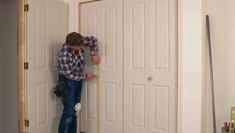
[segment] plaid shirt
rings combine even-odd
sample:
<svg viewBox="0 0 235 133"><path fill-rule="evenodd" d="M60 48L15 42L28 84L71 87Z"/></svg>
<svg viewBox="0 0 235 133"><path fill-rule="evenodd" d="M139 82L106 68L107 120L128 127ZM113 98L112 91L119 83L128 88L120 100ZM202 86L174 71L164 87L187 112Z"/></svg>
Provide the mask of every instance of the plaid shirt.
<svg viewBox="0 0 235 133"><path fill-rule="evenodd" d="M77 51L70 49L65 43L59 52L57 56L57 66L59 70L59 74L64 76L69 79L78 81L85 78L84 70L86 63L84 56L84 49L82 48L81 50ZM85 47L89 47L91 51L91 55L94 54L96 54L98 51L98 44L97 39L92 36L86 36L88 37L84 37L84 45Z"/></svg>

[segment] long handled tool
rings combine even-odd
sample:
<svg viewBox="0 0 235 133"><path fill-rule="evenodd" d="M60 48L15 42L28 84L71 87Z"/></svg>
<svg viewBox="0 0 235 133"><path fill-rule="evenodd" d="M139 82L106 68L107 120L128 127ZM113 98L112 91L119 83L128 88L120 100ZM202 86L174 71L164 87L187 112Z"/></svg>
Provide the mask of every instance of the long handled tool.
<svg viewBox="0 0 235 133"><path fill-rule="evenodd" d="M212 54L211 41L210 28L210 24L209 15L206 15L206 20L207 34L208 38L209 54L210 66L210 70L211 86L211 94L212 106L212 110L213 126L213 133L216 133L216 120L215 105L215 100L214 85L213 70L213 65Z"/></svg>

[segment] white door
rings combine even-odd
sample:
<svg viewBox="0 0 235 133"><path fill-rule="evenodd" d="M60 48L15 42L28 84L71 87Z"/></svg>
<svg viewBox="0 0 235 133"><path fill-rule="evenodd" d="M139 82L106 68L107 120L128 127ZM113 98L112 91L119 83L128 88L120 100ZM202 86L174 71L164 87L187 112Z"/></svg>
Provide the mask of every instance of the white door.
<svg viewBox="0 0 235 133"><path fill-rule="evenodd" d="M177 78L176 59L177 59L176 48L177 39L176 41L176 6L177 8L176 0L124 0L124 133L177 133L176 126L177 122L176 118L177 114L177 86L176 82Z"/></svg>
<svg viewBox="0 0 235 133"><path fill-rule="evenodd" d="M81 31L82 35L92 35L98 38L99 44L99 54L102 60L100 66L100 70L98 75L100 78L100 109L98 112L97 109L97 80L89 81L84 83L82 102L82 130L91 133L96 133L98 129L97 128L97 112L99 113L100 119L99 124L101 133L123 133L123 11L122 0L106 0L102 1L88 3L81 4ZM88 57L88 71L92 71L96 73L95 65L90 62Z"/></svg>
<svg viewBox="0 0 235 133"><path fill-rule="evenodd" d="M63 43L66 35L68 31L68 9L67 5L58 1L50 0L28 0L29 6L29 10L27 14L26 45L27 43L26 55L26 60L29 64L29 68L26 72L26 83L27 91L26 95L27 99L27 117L29 120L29 125L28 132L33 133L56 133L57 131L60 115L61 115L62 107L61 101L53 94L52 89L54 85L57 80L56 63L56 55L59 49Z"/></svg>
<svg viewBox="0 0 235 133"><path fill-rule="evenodd" d="M104 133L108 132L121 133L176 133L177 117L177 66L176 62L177 56L176 48L177 40L176 18L177 8L176 0L104 0L99 2L85 3L81 5L81 32L85 35L93 35L98 38L101 51L101 56L102 60L100 68L100 80L101 96L100 111L100 132ZM83 118L82 122L85 121L84 127L85 131L92 133L96 133L97 111L96 97L97 90L96 81L94 80L85 84L83 98ZM88 67L90 71L95 71L95 67L89 63Z"/></svg>

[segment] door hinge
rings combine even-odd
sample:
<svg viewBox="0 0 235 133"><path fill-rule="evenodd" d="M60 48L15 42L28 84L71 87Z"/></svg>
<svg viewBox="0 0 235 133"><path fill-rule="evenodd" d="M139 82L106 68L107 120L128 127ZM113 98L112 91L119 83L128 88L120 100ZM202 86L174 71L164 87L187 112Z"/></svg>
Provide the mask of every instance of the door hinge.
<svg viewBox="0 0 235 133"><path fill-rule="evenodd" d="M24 70L28 70L29 68L29 63L28 62L24 62Z"/></svg>
<svg viewBox="0 0 235 133"><path fill-rule="evenodd" d="M29 127L29 120L25 120L25 127Z"/></svg>
<svg viewBox="0 0 235 133"><path fill-rule="evenodd" d="M25 4L24 7L24 11L27 12L29 11L29 4Z"/></svg>

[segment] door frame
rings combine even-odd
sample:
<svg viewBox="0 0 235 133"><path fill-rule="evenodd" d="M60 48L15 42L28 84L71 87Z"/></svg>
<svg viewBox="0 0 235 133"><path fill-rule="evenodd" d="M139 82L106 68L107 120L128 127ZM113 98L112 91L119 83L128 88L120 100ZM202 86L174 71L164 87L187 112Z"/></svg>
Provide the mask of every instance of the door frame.
<svg viewBox="0 0 235 133"><path fill-rule="evenodd" d="M177 15L178 21L178 67L178 120L178 133L187 133L188 130L192 133L198 133L201 129L202 123L202 89L205 89L204 84L205 84L202 80L204 69L203 63L205 62L203 55L205 53L204 48L200 49L204 43L203 33L204 30L202 29L204 24L203 21L204 19L202 18L204 9L203 0L178 0L178 11ZM17 35L17 76L18 116L18 127L19 133L24 133L26 128L25 125L26 107L25 94L26 90L25 85L25 72L24 68L25 56L25 50L26 46L25 41L25 28L26 24L25 19L26 18L24 10L25 0L18 0L18 12ZM199 56L197 62L199 62L201 66L192 72L188 71L185 71L185 68L188 68L190 63L194 64L194 61L186 60L184 59L191 56ZM196 54L194 47L192 48L187 47L188 41L190 38L193 45L199 45ZM80 4L85 2L94 1L92 0L75 0L78 4L78 10L80 10L79 7ZM186 23L191 23L192 18L195 19L200 19L194 23L195 27L190 27ZM198 101L192 110L191 105L190 107L192 101ZM78 11L78 32L80 30L79 25L79 20L80 16ZM192 100L186 95L190 95L193 93L194 97ZM192 91L191 93L187 91L187 87L191 87ZM189 80L195 80L195 78L198 82L189 83ZM187 74L195 75L193 78L189 78ZM188 37L187 35L196 36L193 39ZM197 115L194 117L188 117L188 115ZM198 32L193 32L196 27ZM190 124L194 127L189 126L186 126ZM189 103L185 101L190 100ZM189 13L193 12L193 14Z"/></svg>
<svg viewBox="0 0 235 133"><path fill-rule="evenodd" d="M177 46L176 45L177 50L176 67L178 67L177 73L177 77L176 82L177 80L177 85L176 89L177 94L176 98L177 96L177 118L176 116L177 122L177 133L182 133L182 121L181 116L182 118L182 113L180 113L182 105L182 104L178 102L182 101L179 96L181 96L182 90L178 88L180 88L182 84L181 85L182 79L182 74L180 73L182 69L182 65L180 63L182 59L181 59L182 57L180 51L181 51L180 48L182 48L181 43L181 39L179 39L180 35L182 32L180 28L182 22L180 20L181 16L180 12L181 13L179 9L181 9L180 6L182 2L182 0L176 0L176 4L177 4L176 10L179 11L175 14L177 15L176 18L178 19L175 21L179 23L175 25L177 26L176 29L178 30L176 34L178 39ZM77 0L77 13L78 11L77 18L77 30L79 33L81 29L80 24L80 10L81 4L93 2L98 1L103 1L101 0ZM99 133L99 116L97 119L97 125L98 133ZM100 112L96 113L99 114L99 113Z"/></svg>
<svg viewBox="0 0 235 133"><path fill-rule="evenodd" d="M18 107L18 129L19 133L22 133L26 131L25 122L26 115L25 112L26 108L25 93L26 92L25 85L25 75L24 71L25 53L25 45L26 47L25 39L26 31L25 33L25 28L26 24L25 19L26 18L24 8L25 4L25 0L18 0L18 14L17 33L17 91L18 101L17 99Z"/></svg>

